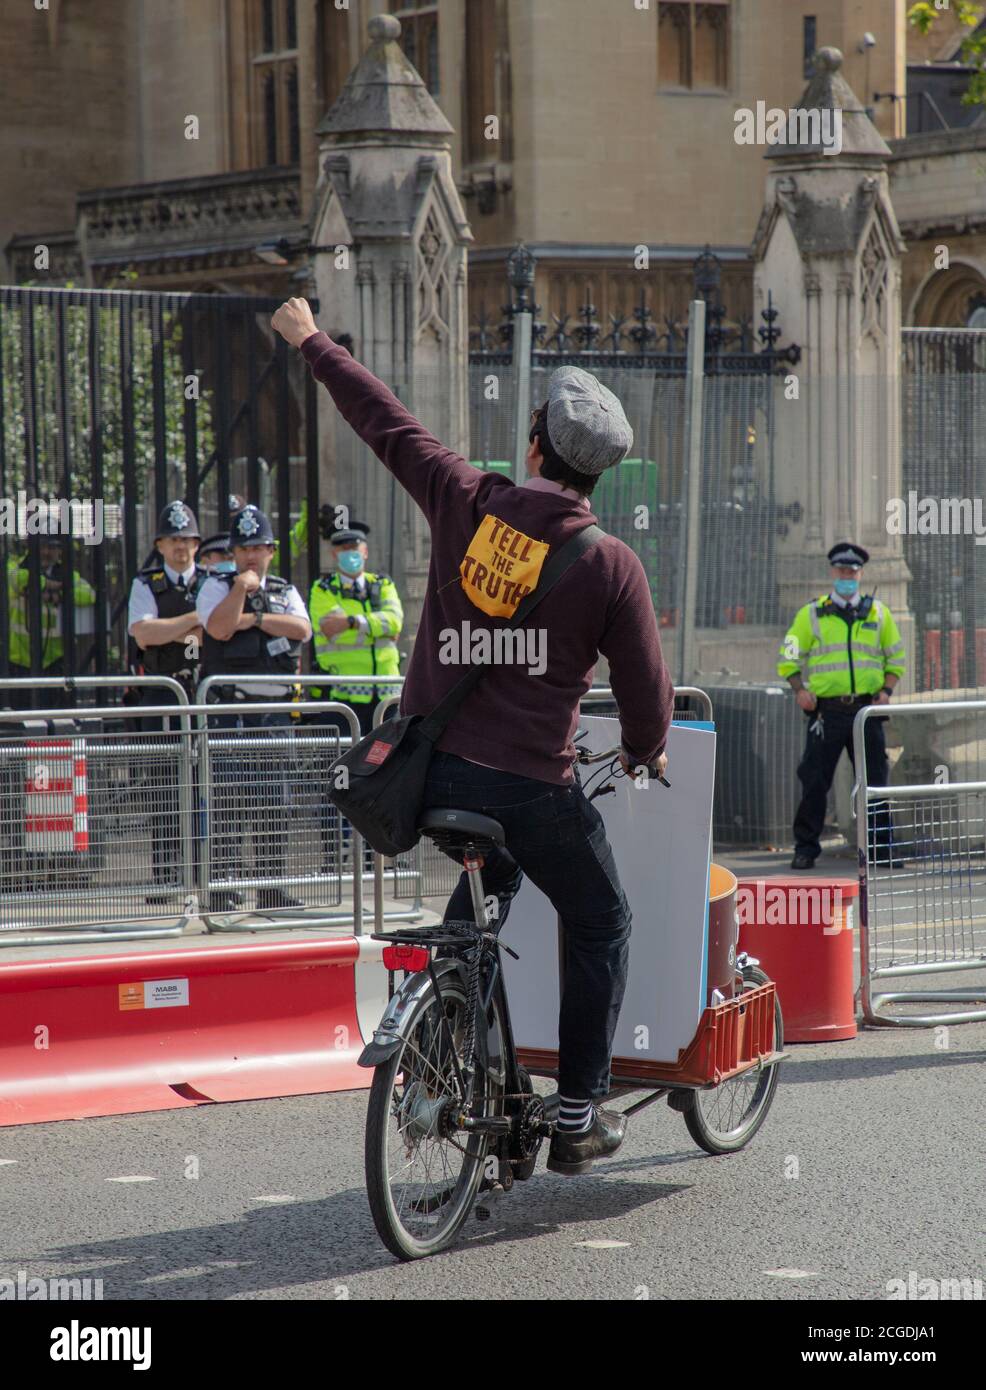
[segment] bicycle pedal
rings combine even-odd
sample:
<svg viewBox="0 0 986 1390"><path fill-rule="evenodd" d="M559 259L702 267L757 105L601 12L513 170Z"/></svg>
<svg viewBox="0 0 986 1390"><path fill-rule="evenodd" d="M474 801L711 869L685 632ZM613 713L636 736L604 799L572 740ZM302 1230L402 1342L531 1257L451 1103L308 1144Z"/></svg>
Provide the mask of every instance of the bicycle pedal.
<svg viewBox="0 0 986 1390"><path fill-rule="evenodd" d="M496 1180L485 1179L479 1191L484 1194L484 1201L476 1203L475 1216L478 1221L488 1221L492 1215L495 1205L502 1199L506 1190L503 1184Z"/></svg>

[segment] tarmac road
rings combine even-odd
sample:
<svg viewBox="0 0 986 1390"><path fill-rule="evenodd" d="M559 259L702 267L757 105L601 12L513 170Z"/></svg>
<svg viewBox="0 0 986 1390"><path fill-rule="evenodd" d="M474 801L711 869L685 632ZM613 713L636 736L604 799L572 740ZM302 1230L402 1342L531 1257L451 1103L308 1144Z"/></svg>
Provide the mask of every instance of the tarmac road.
<svg viewBox="0 0 986 1390"><path fill-rule="evenodd" d="M850 1042L791 1046L771 1114L746 1151L713 1159L695 1148L681 1118L660 1101L634 1118L622 1150L585 1177L566 1179L546 1172L543 1153L535 1178L515 1187L488 1223L471 1219L451 1253L403 1266L382 1247L372 1225L363 1185L364 1092L236 1104L0 1130L0 1276L99 1278L105 1298L142 1299L644 1299L886 1300L889 1279L980 1279L986 1289L986 1204L982 1144L986 1023L951 1028L948 1050L937 1050L933 1031L873 1030Z"/></svg>

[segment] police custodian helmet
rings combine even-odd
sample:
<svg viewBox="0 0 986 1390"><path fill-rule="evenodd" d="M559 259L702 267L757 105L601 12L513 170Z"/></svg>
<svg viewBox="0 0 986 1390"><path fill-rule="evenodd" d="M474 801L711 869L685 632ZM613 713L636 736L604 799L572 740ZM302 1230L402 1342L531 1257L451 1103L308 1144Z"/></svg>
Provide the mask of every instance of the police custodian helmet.
<svg viewBox="0 0 986 1390"><path fill-rule="evenodd" d="M184 503L176 500L163 509L160 515L155 539L177 536L188 538L202 539L195 513Z"/></svg>
<svg viewBox="0 0 986 1390"><path fill-rule="evenodd" d="M232 546L275 545L275 540L272 526L267 516L254 504L248 504L233 519L230 530L230 542Z"/></svg>

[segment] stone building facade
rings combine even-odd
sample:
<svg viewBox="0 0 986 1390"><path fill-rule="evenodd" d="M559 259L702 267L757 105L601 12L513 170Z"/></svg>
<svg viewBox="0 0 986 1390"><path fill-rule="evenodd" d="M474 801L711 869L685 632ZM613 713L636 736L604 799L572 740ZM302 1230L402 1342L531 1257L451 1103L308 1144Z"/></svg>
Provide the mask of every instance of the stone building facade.
<svg viewBox="0 0 986 1390"><path fill-rule="evenodd" d="M845 78L871 108L875 126L892 147L891 184L905 236L920 244L905 273L905 315L962 323L983 279L981 221L975 221L973 179L982 159L982 127L905 140L908 64L941 63L961 37L945 18L926 39L907 26L905 0L428 0L177 0L164 6L146 0L51 0L45 11L29 5L5 6L0 119L5 135L0 160L0 271L4 280L280 293L304 287L318 175L317 127L365 48L367 21L388 8L402 21L401 45L449 122L452 169L475 238L469 254L470 312L499 318L506 250L522 239L538 256L535 297L549 326L591 297L601 322L628 312L643 290L655 320L682 319L691 289L691 261L708 242L723 262L723 301L736 316L752 310L750 247L761 203L764 150L734 141L734 114L738 107L790 107L800 95L813 49L830 44L845 53ZM928 255L943 235L969 249L953 287L929 283Z"/></svg>

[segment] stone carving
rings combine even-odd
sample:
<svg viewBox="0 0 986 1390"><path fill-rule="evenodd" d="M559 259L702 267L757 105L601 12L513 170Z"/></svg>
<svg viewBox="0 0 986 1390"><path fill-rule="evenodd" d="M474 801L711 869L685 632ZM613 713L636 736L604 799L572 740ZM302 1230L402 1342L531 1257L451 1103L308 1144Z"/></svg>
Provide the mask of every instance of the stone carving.
<svg viewBox="0 0 986 1390"><path fill-rule="evenodd" d="M886 301L889 267L875 224L870 231L860 259L860 277L861 331L876 336L883 333L886 327Z"/></svg>
<svg viewBox="0 0 986 1390"><path fill-rule="evenodd" d="M416 330L419 336L430 328L442 342L447 339L449 332L449 288L448 269L449 247L433 208L430 208L418 240L419 260L417 291L417 317Z"/></svg>

